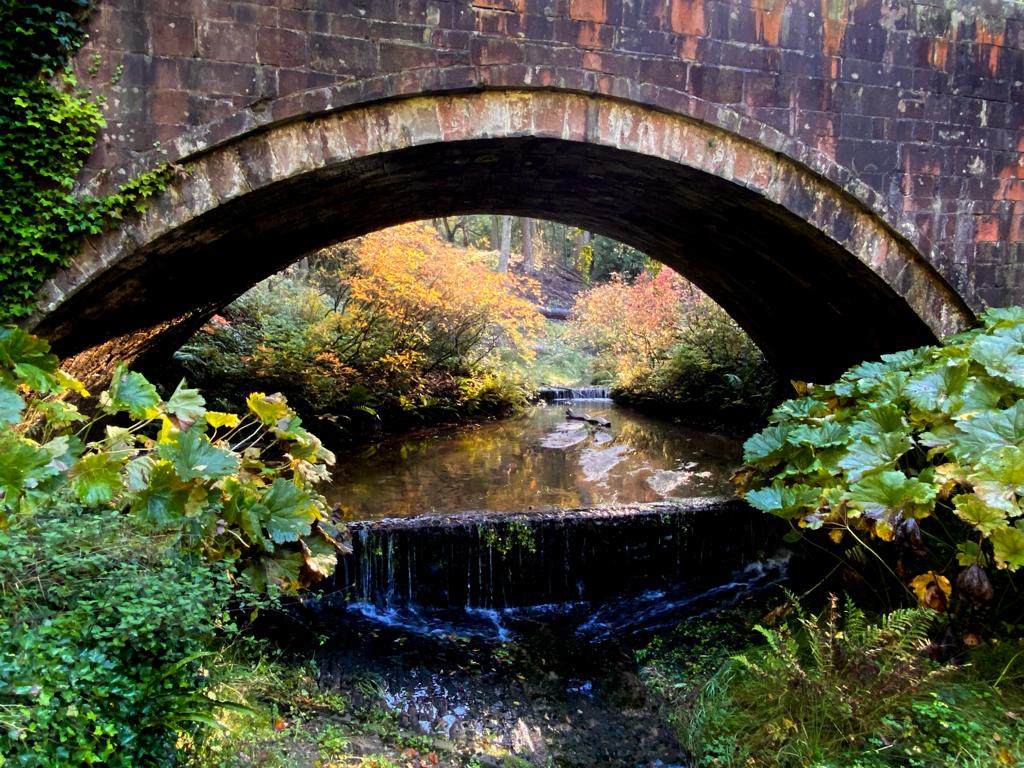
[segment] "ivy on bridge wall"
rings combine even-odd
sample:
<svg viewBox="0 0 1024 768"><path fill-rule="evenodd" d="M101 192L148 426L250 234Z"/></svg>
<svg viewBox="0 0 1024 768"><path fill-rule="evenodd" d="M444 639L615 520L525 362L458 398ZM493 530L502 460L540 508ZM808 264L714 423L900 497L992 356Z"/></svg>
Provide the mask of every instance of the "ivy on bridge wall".
<svg viewBox="0 0 1024 768"><path fill-rule="evenodd" d="M98 130L104 125L100 104L78 87L66 63L86 39L83 22L89 11L89 0L58 0L50 4L13 0L0 9L0 319L13 319L33 312L36 294L45 280L78 250L82 236L97 233L133 210L140 210L146 198L164 189L174 170L166 165L129 182L110 195L96 197L76 191L75 178L87 161Z"/></svg>

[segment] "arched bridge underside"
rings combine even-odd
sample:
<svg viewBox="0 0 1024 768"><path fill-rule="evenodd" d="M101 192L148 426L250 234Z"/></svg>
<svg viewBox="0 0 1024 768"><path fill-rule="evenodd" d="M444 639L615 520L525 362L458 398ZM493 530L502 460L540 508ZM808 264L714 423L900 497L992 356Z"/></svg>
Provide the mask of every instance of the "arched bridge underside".
<svg viewBox="0 0 1024 768"><path fill-rule="evenodd" d="M731 311L786 373L821 378L879 351L930 340L969 321L974 310L1024 301L1024 5L1008 0L165 0L96 0L89 21L90 40L73 61L78 81L102 98L107 121L81 183L99 191L168 159L192 167L142 218L91 244L49 284L34 324L64 355L79 354L77 371L109 368L109 360L168 346L248 285L318 245L417 217L478 211L552 217L620 238L679 268Z"/></svg>
<svg viewBox="0 0 1024 768"><path fill-rule="evenodd" d="M89 243L74 265L52 281L34 326L64 355L78 354L77 370L105 369L114 358L131 358L155 347L167 348L246 288L317 247L409 220L455 214L495 212L559 220L613 237L643 250L686 275L722 304L753 336L782 372L817 379L834 375L855 360L930 341L969 322L972 311L913 244L859 200L806 165L748 139L710 124L624 100L569 92L511 89L395 99L334 111L257 130L188 158L188 170L136 221Z"/></svg>

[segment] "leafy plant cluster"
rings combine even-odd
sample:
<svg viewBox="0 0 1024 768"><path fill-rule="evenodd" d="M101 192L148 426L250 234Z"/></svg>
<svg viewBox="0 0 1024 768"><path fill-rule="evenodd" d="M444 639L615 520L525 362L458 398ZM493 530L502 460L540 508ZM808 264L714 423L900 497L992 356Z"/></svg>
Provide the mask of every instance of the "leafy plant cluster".
<svg viewBox="0 0 1024 768"><path fill-rule="evenodd" d="M272 277L242 297L182 348L176 356L193 380L213 382L237 400L252 381L286 393L302 412L318 419L318 428L331 424L343 435L361 437L380 425L392 428L475 415L498 413L525 404L528 388L521 372L533 355L530 338L542 328L542 318L531 303L521 296L522 279L492 271L484 253L443 244L429 227L408 225L376 233L321 254L281 276Z"/></svg>
<svg viewBox="0 0 1024 768"><path fill-rule="evenodd" d="M1024 564L1024 524L1021 501L1024 490L1024 309L991 309L981 317L981 327L950 338L945 344L883 356L881 360L855 366L832 385L808 387L804 396L783 403L772 414L771 425L748 440L743 448L748 466L737 475L747 500L757 508L790 520L795 531L825 529L835 539L894 541L906 554L926 558L930 545L941 555L940 538L926 541L919 521L939 513L943 536L952 537L960 570L956 582L961 594L983 604L993 598L987 568L1014 571ZM925 603L942 609L952 587L935 555L932 570L917 575L912 584Z"/></svg>
<svg viewBox="0 0 1024 768"><path fill-rule="evenodd" d="M0 634L0 754L23 766L171 765L181 736L214 724L222 704L208 697L212 666L204 663L235 630L225 611L238 594L291 591L331 573L344 540L313 484L325 478L334 457L305 429L280 395L251 394L245 416L208 410L200 393L182 382L166 400L142 375L118 366L109 388L94 399L77 381L60 370L46 343L13 326L0 328L0 602L6 623ZM96 413L89 417L70 400L72 395Z"/></svg>
<svg viewBox="0 0 1024 768"><path fill-rule="evenodd" d="M212 724L217 703L207 696L211 676L208 664L218 637L234 630L227 611L233 589L222 571L178 556L168 542L140 532L120 511L100 508L82 509L60 505L13 519L0 533L0 607L7 623L0 635L0 765L5 755L12 765L58 767L95 765L118 766L174 764L178 736Z"/></svg>
<svg viewBox="0 0 1024 768"><path fill-rule="evenodd" d="M1020 696L999 689L1008 666L1005 650L998 659L1003 674L991 679L992 667L979 654L977 667L938 666L924 652L934 613L923 608L901 609L872 622L850 602L842 612L835 596L819 615L804 613L794 601L795 621L779 628L756 626L764 642L730 658L700 688L697 698L678 710L681 739L699 766L859 766L863 768L889 766L994 766L1019 764L1024 733L1014 711Z"/></svg>
<svg viewBox="0 0 1024 768"><path fill-rule="evenodd" d="M164 189L175 171L166 165L133 180L110 195L99 197L75 193L75 180L90 154L97 130L104 125L100 107L77 84L64 63L81 46L85 35L81 22L89 7L88 0L62 0L46 3L13 0L0 7L0 319L27 315L34 309L36 293L44 280L76 253L82 235L98 233L130 212L142 210L144 199Z"/></svg>
<svg viewBox="0 0 1024 768"><path fill-rule="evenodd" d="M778 399L776 378L758 348L736 323L712 300L672 270L663 267L656 274L646 271L630 282L618 274L578 297L568 337L595 355L596 376L611 382L613 398L623 403L652 410L671 411L673 415L690 423L744 427L760 421Z"/></svg>

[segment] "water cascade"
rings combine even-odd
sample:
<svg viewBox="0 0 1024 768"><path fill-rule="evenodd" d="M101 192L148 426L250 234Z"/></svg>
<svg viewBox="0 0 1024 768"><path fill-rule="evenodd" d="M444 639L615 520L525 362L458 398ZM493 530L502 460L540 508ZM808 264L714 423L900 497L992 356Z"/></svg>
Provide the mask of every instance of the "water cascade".
<svg viewBox="0 0 1024 768"><path fill-rule="evenodd" d="M556 387L544 387L538 390L538 397L547 402L553 402L567 400L592 399L608 399L610 396L610 390L605 387L590 387L578 388Z"/></svg>
<svg viewBox="0 0 1024 768"><path fill-rule="evenodd" d="M777 550L782 532L778 523L738 501L714 498L591 509L535 511L510 514L480 512L351 523L353 552L342 558L332 583L325 587L317 602L319 611L353 611L377 617L431 613L435 622L441 614L482 617L501 637L497 614L579 610L594 617L592 628L597 635L628 620L628 614L639 611L657 621L659 612L644 604L691 603L700 593L720 591L724 584L738 594L779 574L766 572L763 561Z"/></svg>

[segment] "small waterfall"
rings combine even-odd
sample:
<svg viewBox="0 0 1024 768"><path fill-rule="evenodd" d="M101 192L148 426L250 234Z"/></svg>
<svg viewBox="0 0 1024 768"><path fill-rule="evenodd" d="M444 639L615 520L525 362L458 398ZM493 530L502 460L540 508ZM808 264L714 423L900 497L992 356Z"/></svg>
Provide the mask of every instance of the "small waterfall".
<svg viewBox="0 0 1024 768"><path fill-rule="evenodd" d="M778 563L769 568L760 561L780 543L784 526L737 500L695 499L615 508L507 514L485 513L351 523L353 553L342 558L332 583L325 585L316 605L319 611L344 610L405 627L418 626L425 632L436 632L456 615L481 625L481 634L491 635L497 616L585 608L592 617L588 632L599 638L610 632L630 632L632 616L655 624L670 613L666 607L690 605L698 595L712 605L720 592L738 595L776 579Z"/></svg>
<svg viewBox="0 0 1024 768"><path fill-rule="evenodd" d="M610 390L606 387L588 387L578 388L556 387L542 387L538 392L538 397L547 402L552 402L568 400L595 399L610 399Z"/></svg>

